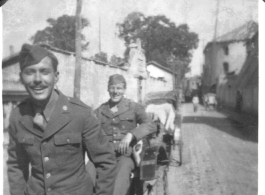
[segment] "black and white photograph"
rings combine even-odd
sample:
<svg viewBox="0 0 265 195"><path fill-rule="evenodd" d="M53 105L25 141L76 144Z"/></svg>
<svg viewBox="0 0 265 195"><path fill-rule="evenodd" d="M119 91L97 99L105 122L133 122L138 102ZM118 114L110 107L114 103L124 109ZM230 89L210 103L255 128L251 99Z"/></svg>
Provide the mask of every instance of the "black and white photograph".
<svg viewBox="0 0 265 195"><path fill-rule="evenodd" d="M2 155L3 173L2 177L3 195L254 195L261 194L259 181L261 175L259 122L261 103L259 85L261 85L259 63L260 23L260 6L265 4L262 0L53 0L6 0L0 2L2 19L2 108L3 112Z"/></svg>

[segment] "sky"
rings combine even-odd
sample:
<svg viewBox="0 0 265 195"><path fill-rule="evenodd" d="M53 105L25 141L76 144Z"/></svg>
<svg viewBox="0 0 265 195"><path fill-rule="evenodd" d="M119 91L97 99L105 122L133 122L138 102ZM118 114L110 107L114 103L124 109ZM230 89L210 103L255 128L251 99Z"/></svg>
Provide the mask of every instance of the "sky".
<svg viewBox="0 0 265 195"><path fill-rule="evenodd" d="M121 57L125 49L124 42L117 37L117 29L116 24L121 23L128 14L135 11L141 12L147 16L164 15L174 22L177 26L184 23L188 24L190 31L198 34L200 41L197 49L193 51L193 58L191 64L191 71L190 76L200 74L204 62L203 49L207 43L213 39L216 16L217 4L217 0L124 0L83 0L82 15L90 21L90 25L83 30L83 34L86 36L86 40L90 42L89 49L82 54L86 57L90 57L99 51L99 18L101 22L101 45L102 51L108 53L109 58L114 54ZM29 39L38 30L43 30L47 25L46 19L51 18L57 18L64 14L75 15L76 1L72 0L9 0L3 7L3 57L10 55L10 45L12 45L15 52L19 52L22 44L26 42L31 43ZM219 0L219 10L217 26L217 36L220 36L245 23L250 20L258 21L258 0Z"/></svg>

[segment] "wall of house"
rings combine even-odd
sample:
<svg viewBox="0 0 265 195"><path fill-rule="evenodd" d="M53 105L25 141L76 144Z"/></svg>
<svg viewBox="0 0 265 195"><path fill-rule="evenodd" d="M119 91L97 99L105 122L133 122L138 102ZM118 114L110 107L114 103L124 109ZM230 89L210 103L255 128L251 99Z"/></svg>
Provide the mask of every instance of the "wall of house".
<svg viewBox="0 0 265 195"><path fill-rule="evenodd" d="M11 66L5 67L7 68L2 69L2 90L9 91L25 91L25 89L21 82L20 83L20 79L19 75L20 71L19 63L17 63Z"/></svg>
<svg viewBox="0 0 265 195"><path fill-rule="evenodd" d="M226 85L221 85L223 86L218 86L218 90L217 95L219 102L220 103L223 105L233 108L235 108L236 104L236 91L233 87Z"/></svg>
<svg viewBox="0 0 265 195"><path fill-rule="evenodd" d="M206 91L207 92L212 85L216 84L218 78L222 70L222 67L219 65L221 64L220 60L222 55L223 55L222 46L218 44L213 44L208 47L204 54L205 55L204 74L203 79L204 91Z"/></svg>
<svg viewBox="0 0 265 195"><path fill-rule="evenodd" d="M235 74L238 74L240 71L246 59L247 54L246 47L244 42L234 42L236 43L231 43L227 45L229 49L229 54L227 55L225 55L223 48L219 55L218 62L218 67L220 67L219 71L218 72L222 74L225 74L223 67L223 63L226 62L229 64L229 72L231 72L235 71Z"/></svg>
<svg viewBox="0 0 265 195"><path fill-rule="evenodd" d="M246 112L253 113L258 113L258 87L256 86L248 86L242 90L243 101L243 105L242 110Z"/></svg>
<svg viewBox="0 0 265 195"><path fill-rule="evenodd" d="M168 91L173 90L173 83L174 79L172 74L168 73L168 72L161 69L154 65L150 64L147 67L147 71L149 72L149 76L147 79L146 89L146 93L158 91Z"/></svg>
<svg viewBox="0 0 265 195"><path fill-rule="evenodd" d="M133 66L127 70L112 66L95 63L94 61L86 60L83 59L81 67L82 70L81 75L81 95L80 99L87 104L94 108L96 108L100 105L105 102L109 99L109 95L107 90L108 80L110 75L117 74L122 74L125 78L127 82L127 89L125 95L128 98L138 102L139 100L138 94L140 89L139 82L139 77L136 76L135 71ZM141 79L141 99L143 100L146 94L150 92L159 91L164 91L173 90L173 76L169 73L158 68L152 65L148 65L148 71L150 75L145 78ZM65 94L72 97L74 93L74 68L75 60L74 56L54 52L59 61L58 71L60 72L60 76L59 80L57 84L57 88L61 90ZM162 79L158 77L164 77Z"/></svg>
<svg viewBox="0 0 265 195"><path fill-rule="evenodd" d="M235 108L236 104L236 91L239 90L242 94L242 100L243 98L242 107L242 111L257 114L258 112L258 57L257 59L258 51L258 43L256 40L255 46L256 44L256 49L251 55L247 56L247 48L243 42L238 43L234 43L229 46L229 51L230 57L224 56L224 61L228 61L231 66L230 71L235 71L234 80L229 79L223 72L219 78L219 82L217 88L217 95L220 101L226 106L233 108ZM245 67L244 74L241 73Z"/></svg>
<svg viewBox="0 0 265 195"><path fill-rule="evenodd" d="M253 97L252 95L253 99L253 104L252 111L256 113L258 113L259 107L258 109L259 105L258 103L259 99L258 96L259 98L259 88L257 84L253 89Z"/></svg>
<svg viewBox="0 0 265 195"><path fill-rule="evenodd" d="M243 101L242 104L242 111L252 113L258 114L258 85L253 85L253 84L245 86L246 87L240 88L235 87L237 86L231 85L227 85L227 83L225 83L223 84L218 86L218 90L217 95L218 99L223 103L223 105L233 108L237 107L236 106L236 91L239 90L242 94Z"/></svg>
<svg viewBox="0 0 265 195"><path fill-rule="evenodd" d="M94 108L96 108L103 103L107 101L109 97L107 89L109 76L115 74L122 74L125 78L127 82L127 88L125 96L135 101L138 101L137 90L137 82L138 78L134 77L129 70L123 70L119 68L107 65L98 64L93 61L83 59L81 67L81 79L80 92L81 90L80 98L83 102L89 105ZM75 57L66 55L60 53L54 52L59 62L58 71L60 72L60 76L59 80L57 84L57 88L61 90L65 94L68 96L73 97L74 93L74 73ZM143 80L143 91L146 87L146 80ZM145 94L145 91L142 92Z"/></svg>
<svg viewBox="0 0 265 195"><path fill-rule="evenodd" d="M209 87L214 84L217 84L220 76L226 74L224 70L223 65L226 61L229 65L229 72L231 72L235 71L235 75L239 73L246 59L247 54L246 47L244 42L235 42L231 43L217 43L210 46L208 48L205 52L205 64L204 71L205 69L204 75L203 82ZM227 46L229 50L229 54L227 55L226 55L224 50L224 46Z"/></svg>

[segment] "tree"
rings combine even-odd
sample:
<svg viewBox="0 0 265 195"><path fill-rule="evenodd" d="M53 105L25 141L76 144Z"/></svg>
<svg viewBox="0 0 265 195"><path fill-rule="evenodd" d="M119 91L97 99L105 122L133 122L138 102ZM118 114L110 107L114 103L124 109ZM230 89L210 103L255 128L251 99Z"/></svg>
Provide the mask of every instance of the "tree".
<svg viewBox="0 0 265 195"><path fill-rule="evenodd" d="M142 46L145 51L147 62L152 60L156 61L162 65L168 67L172 66L177 66L176 62L183 61L181 66L185 66L184 69L187 70L192 57L192 51L197 48L199 39L197 34L189 31L188 25L184 24L177 26L167 18L163 15L153 16L149 16L147 17L143 14L139 12L133 12L126 17L123 23L118 23L117 25L119 29L119 37L124 39L125 43L129 44L131 40L135 40L139 37L142 42ZM129 52L126 50L125 54ZM167 62L170 60L171 64ZM184 74L184 71L180 74Z"/></svg>
<svg viewBox="0 0 265 195"><path fill-rule="evenodd" d="M103 52L101 52L96 54L95 54L93 58L94 59L98 61L108 63L108 57L107 53Z"/></svg>
<svg viewBox="0 0 265 195"><path fill-rule="evenodd" d="M112 55L111 59L110 60L110 64L118 66L116 65L118 65L123 62L123 58L119 57L115 56L117 55Z"/></svg>
<svg viewBox="0 0 265 195"><path fill-rule="evenodd" d="M71 52L75 52L75 30L76 28L75 23L76 21L75 16L64 15L55 19L49 18L47 21L49 25L45 28L42 30L37 31L30 39L34 44L39 43L45 43L63 50L66 50ZM82 33L81 35L82 45L82 49L86 49L89 43L85 41L85 37ZM82 25L82 29L89 25L89 21L87 19L83 18L81 20Z"/></svg>

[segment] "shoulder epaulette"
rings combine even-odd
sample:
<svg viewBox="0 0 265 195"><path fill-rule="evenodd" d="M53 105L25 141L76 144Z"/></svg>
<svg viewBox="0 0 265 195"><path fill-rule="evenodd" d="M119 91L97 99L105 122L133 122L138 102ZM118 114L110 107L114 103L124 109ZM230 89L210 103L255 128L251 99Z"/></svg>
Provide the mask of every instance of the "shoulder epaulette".
<svg viewBox="0 0 265 195"><path fill-rule="evenodd" d="M78 105L82 107L90 109L91 107L87 105L80 100L76 98L68 97L70 103L72 103L76 105Z"/></svg>
<svg viewBox="0 0 265 195"><path fill-rule="evenodd" d="M133 109L135 108L136 102L130 99L125 99L127 106L128 104L130 108Z"/></svg>
<svg viewBox="0 0 265 195"><path fill-rule="evenodd" d="M108 101L103 103L100 105L100 106L95 109L95 110L99 110L103 107L107 105L108 105Z"/></svg>

